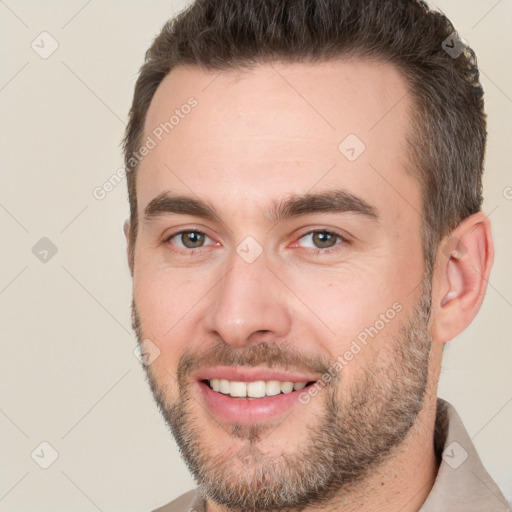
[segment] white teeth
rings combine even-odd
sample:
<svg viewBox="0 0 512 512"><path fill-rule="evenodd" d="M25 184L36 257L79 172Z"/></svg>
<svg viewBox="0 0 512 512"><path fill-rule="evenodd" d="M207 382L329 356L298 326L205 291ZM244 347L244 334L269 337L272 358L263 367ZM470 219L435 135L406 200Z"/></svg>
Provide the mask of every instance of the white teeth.
<svg viewBox="0 0 512 512"><path fill-rule="evenodd" d="M229 394L233 397L246 397L247 395L247 386L245 382L243 382L231 381L229 385Z"/></svg>
<svg viewBox="0 0 512 512"><path fill-rule="evenodd" d="M220 379L219 382L219 391L224 394L229 394L230 390L230 384L228 380L224 379Z"/></svg>
<svg viewBox="0 0 512 512"><path fill-rule="evenodd" d="M280 391L283 393L288 393L293 391L293 383L291 382L281 382L280 385Z"/></svg>
<svg viewBox="0 0 512 512"><path fill-rule="evenodd" d="M308 382L296 382L271 380L269 381L257 381L249 382L231 381L224 379L210 379L209 382L212 389L217 392L235 397L261 398L265 396L274 396L282 393L286 394L295 390L299 390L305 387Z"/></svg>
<svg viewBox="0 0 512 512"><path fill-rule="evenodd" d="M266 384L266 395L268 396L272 396L277 395L281 393L281 384L279 381L273 380L271 381L267 381Z"/></svg>
<svg viewBox="0 0 512 512"><path fill-rule="evenodd" d="M247 394L249 397L256 398L260 398L265 396L266 392L266 385L265 381L254 381L256 382L251 382L247 383Z"/></svg>

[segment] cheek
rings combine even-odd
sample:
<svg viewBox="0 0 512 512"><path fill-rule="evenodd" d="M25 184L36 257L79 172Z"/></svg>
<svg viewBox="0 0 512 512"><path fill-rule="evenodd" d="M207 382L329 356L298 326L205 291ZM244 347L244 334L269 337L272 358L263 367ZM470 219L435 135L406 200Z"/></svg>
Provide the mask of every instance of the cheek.
<svg viewBox="0 0 512 512"><path fill-rule="evenodd" d="M141 265L134 275L134 295L141 321L142 332L144 336L157 346L160 352L159 356L152 365L152 369L159 378L166 380L170 378L169 374L175 375L179 359L192 339L196 339L199 335L193 331L198 323L190 320L194 315L195 307L206 292L201 289L201 280L183 276L183 272L172 272L168 269L157 269Z"/></svg>
<svg viewBox="0 0 512 512"><path fill-rule="evenodd" d="M199 271L193 271L183 268L173 268L160 257L148 258L141 257L136 261L134 277L134 292L141 316L146 323L147 327L152 329L154 335L160 338L170 335L169 329L178 324L181 319L185 320L188 311L193 311L195 305L208 290L208 276Z"/></svg>
<svg viewBox="0 0 512 512"><path fill-rule="evenodd" d="M314 271L314 275L304 272L293 276L293 289L301 300L297 310L299 322L305 324L312 337L333 362L342 359L342 364L349 366L348 370L369 364L395 338L402 323L406 308L405 300L411 301L412 296L406 297L410 289L403 285L403 281L394 277L396 273L395 269L382 266L378 268L362 265L353 265L337 272Z"/></svg>

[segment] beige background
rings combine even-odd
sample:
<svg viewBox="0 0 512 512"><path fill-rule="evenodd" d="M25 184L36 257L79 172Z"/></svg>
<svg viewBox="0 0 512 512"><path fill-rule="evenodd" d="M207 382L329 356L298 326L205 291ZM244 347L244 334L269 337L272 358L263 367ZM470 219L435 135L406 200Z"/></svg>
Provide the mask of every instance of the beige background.
<svg viewBox="0 0 512 512"><path fill-rule="evenodd" d="M138 68L151 41L166 20L184 5L177 1L119 2L94 0L42 1L0 0L1 61L0 90L2 177L0 192L0 222L3 251L0 272L0 307L2 324L0 414L0 511L145 511L170 500L194 486L147 388L138 360L134 356L135 339L130 327L131 284L126 263L122 223L129 213L124 180L102 200L93 198L93 189L103 184L122 164L120 143ZM468 330L448 346L438 394L455 404L488 470L512 502L512 383L510 365L512 354L509 321L512 316L512 239L509 227L512 215L511 134L512 106L511 37L512 2L508 0L438 0L438 4L478 54L489 117L489 137L484 209L492 219L497 255L483 309ZM44 264L33 254L32 248L43 237L49 238L59 251ZM51 40L38 35L46 30L60 46L45 60L30 47L33 40L41 52L51 50ZM44 470L31 458L48 463L51 449L37 447L45 440L58 452L58 459Z"/></svg>

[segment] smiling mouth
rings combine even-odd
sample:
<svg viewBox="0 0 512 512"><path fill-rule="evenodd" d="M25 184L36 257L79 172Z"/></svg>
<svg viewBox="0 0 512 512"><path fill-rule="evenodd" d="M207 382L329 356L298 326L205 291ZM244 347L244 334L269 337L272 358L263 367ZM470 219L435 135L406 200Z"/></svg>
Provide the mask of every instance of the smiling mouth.
<svg viewBox="0 0 512 512"><path fill-rule="evenodd" d="M235 398L244 398L255 399L284 394L289 394L295 391L298 391L313 384L316 381L306 381L298 382L271 380L265 381L261 380L248 382L232 381L225 379L209 379L201 381L215 392Z"/></svg>

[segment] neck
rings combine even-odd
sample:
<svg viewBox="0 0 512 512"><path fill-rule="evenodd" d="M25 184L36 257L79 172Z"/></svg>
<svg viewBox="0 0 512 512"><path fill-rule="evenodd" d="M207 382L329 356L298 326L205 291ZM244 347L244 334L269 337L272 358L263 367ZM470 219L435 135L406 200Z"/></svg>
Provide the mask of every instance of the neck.
<svg viewBox="0 0 512 512"><path fill-rule="evenodd" d="M436 402L435 396L433 400L426 403L406 438L389 458L360 484L338 496L335 500L326 507L306 509L310 512L321 512L332 511L335 504L335 510L346 512L397 512L418 512L428 496L436 479L438 468L438 463L434 449L434 433Z"/></svg>

